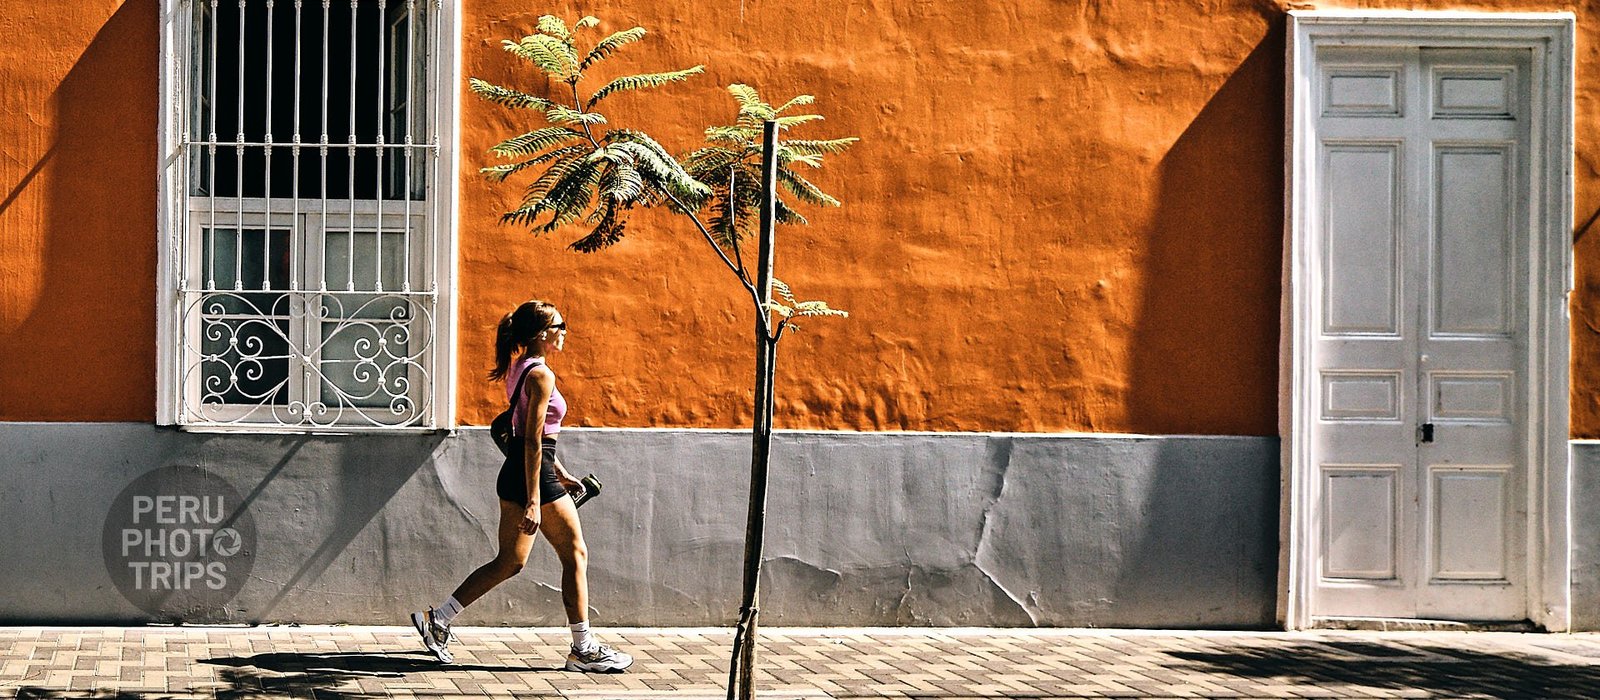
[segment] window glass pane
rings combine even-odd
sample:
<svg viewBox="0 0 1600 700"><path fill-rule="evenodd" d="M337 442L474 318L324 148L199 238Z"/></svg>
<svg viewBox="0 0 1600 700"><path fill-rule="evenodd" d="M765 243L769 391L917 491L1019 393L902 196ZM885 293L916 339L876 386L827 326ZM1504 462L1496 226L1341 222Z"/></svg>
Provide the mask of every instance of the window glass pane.
<svg viewBox="0 0 1600 700"><path fill-rule="evenodd" d="M328 230L324 237L324 277L328 290L360 291L399 290L402 285L406 252L405 232L401 231L383 231L381 239L376 231L355 231L353 239L350 231Z"/></svg>
<svg viewBox="0 0 1600 700"><path fill-rule="evenodd" d="M201 404L286 404L289 370L288 320L281 318L252 318L203 316L201 322Z"/></svg>
<svg viewBox="0 0 1600 700"><path fill-rule="evenodd" d="M210 289L240 291L236 294L214 295L207 299L207 314L286 314L288 310L280 308L286 301L282 290L288 290L290 258L289 241L290 231L286 229L273 229L270 236L262 228L245 228L241 237L239 228L203 228L200 253L202 260L202 282ZM272 293L252 293L247 290L272 290Z"/></svg>
<svg viewBox="0 0 1600 700"><path fill-rule="evenodd" d="M416 364L410 358L410 331L403 323L357 322L326 322L322 324L323 342L320 368L322 376L321 400L330 407L344 405L367 408L391 408L409 416L415 409L408 394L414 380L409 376Z"/></svg>

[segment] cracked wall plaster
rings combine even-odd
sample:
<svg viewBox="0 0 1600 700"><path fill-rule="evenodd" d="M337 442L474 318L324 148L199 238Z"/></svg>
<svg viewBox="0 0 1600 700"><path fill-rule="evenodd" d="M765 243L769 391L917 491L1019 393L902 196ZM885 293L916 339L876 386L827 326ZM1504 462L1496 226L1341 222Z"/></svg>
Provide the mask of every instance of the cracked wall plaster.
<svg viewBox="0 0 1600 700"><path fill-rule="evenodd" d="M1277 442L1261 438L1152 438L960 434L779 433L773 451L762 609L767 625L914 625L1255 627L1270 625L1275 598ZM114 593L99 555L99 528L110 499L134 477L161 466L190 463L223 475L251 501L262 543L252 578L217 621L396 623L409 611L435 603L490 556L499 507L491 486L500 458L483 430L444 435L309 437L189 434L137 424L0 424L0 440L14 456L0 474L0 526L41 536L0 540L1 584L14 594L0 601L0 621L137 622L143 615ZM576 474L597 473L605 484L604 494L581 512L591 552L591 600L597 623L608 625L721 625L733 622L740 596L750 437L744 432L573 430L563 435L562 459ZM468 609L464 623L560 625L559 564L541 538L525 572Z"/></svg>

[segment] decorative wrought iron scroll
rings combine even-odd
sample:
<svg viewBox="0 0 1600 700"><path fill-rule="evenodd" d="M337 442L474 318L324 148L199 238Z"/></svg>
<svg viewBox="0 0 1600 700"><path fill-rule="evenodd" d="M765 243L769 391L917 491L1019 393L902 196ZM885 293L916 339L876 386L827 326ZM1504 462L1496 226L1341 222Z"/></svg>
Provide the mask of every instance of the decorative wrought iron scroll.
<svg viewBox="0 0 1600 700"><path fill-rule="evenodd" d="M434 348L433 322L435 297L432 293L250 292L194 292L182 315L187 332L180 357L186 390L181 411L186 421L218 425L271 425L315 428L427 426L430 422L431 358Z"/></svg>

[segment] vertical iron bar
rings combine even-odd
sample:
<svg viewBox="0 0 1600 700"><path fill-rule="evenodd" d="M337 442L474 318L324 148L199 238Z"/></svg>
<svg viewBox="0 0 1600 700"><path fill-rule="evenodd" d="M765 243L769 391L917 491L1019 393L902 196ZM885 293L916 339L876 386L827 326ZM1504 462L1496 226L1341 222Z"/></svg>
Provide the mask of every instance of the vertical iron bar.
<svg viewBox="0 0 1600 700"><path fill-rule="evenodd" d="M375 238L376 252L374 263L375 273L375 292L383 292L383 214L384 194L383 189L386 104L385 94L389 81L386 71L387 23L387 13L386 0L379 0L377 15L378 43L377 52L378 68L376 74L378 89L375 112L377 125L376 136L375 195L377 203L377 218Z"/></svg>
<svg viewBox="0 0 1600 700"><path fill-rule="evenodd" d="M759 582L763 550L773 413L773 380L775 369L775 340L770 330L770 305L775 249L775 192L777 165L777 123L768 119L763 125L763 173L756 283L760 306L756 311L756 373L750 497L748 512L744 569L744 595L737 636L739 640L730 667L737 667L737 688L729 687L730 696L737 692L738 700L749 700L754 697L753 671L758 634L759 602Z"/></svg>
<svg viewBox="0 0 1600 700"><path fill-rule="evenodd" d="M416 31L415 0L407 0L406 19L407 45L406 52L406 80L404 109L402 115L405 133L404 150L403 198L405 234L402 238L403 266L402 291L411 292L410 259L410 243L413 223L411 218L413 151L414 140L412 111L416 99L415 90L414 68L416 45Z"/></svg>
<svg viewBox="0 0 1600 700"><path fill-rule="evenodd" d="M205 230L211 234L207 237L209 266L206 291L214 291L216 266L215 250L217 237L216 228L216 152L218 140L217 127L217 67L219 54L218 43L218 14L219 0L211 0L211 49L208 63L210 100L207 111L210 118L210 126L208 134L208 154L209 162L207 196L210 211Z"/></svg>
<svg viewBox="0 0 1600 700"><path fill-rule="evenodd" d="M265 74L266 80L264 132L264 179L263 196L265 204L264 213L264 234L262 284L262 290L273 289L270 278L271 270L272 198L271 162L274 142L273 107L274 64L273 46L274 0L266 0L266 51Z"/></svg>
<svg viewBox="0 0 1600 700"><path fill-rule="evenodd" d="M299 213L300 171L300 155L302 143L302 135L300 129L302 94L302 18L303 0L294 0L295 17L294 88L292 127L292 154L291 201L292 213L290 237L290 257L289 282L291 291L299 291L301 273L298 252L303 231ZM294 305L291 301L291 311Z"/></svg>
<svg viewBox="0 0 1600 700"><path fill-rule="evenodd" d="M444 87L441 78L443 67L440 60L441 52L442 2L434 0L429 3L431 10L425 27L431 48L425 55L428 66L426 75L432 77L426 83L434 89L428 91L433 100L432 111L424 109L421 118L426 126L429 139L425 167L427 174L424 178L427 205L429 212L425 236L426 246L423 251L428 257L425 269L429 270L427 282L429 292L438 293L438 274L430 268L438 253L439 247L438 237L439 203L437 193L439 182L445 175L440 173L439 164L442 148L439 132L439 118L442 113L441 107L447 90L455 90L456 86Z"/></svg>
<svg viewBox="0 0 1600 700"><path fill-rule="evenodd" d="M350 57L347 150L348 233L347 280L346 291L355 291L354 278L356 226L355 221L355 175L357 154L356 117L357 90L358 0L350 0Z"/></svg>
<svg viewBox="0 0 1600 700"><path fill-rule="evenodd" d="M243 290L243 279L242 261L244 256L243 199L243 160L245 137L244 126L245 74L245 24L246 0L239 0L237 88L237 114L235 150L236 154L235 184L236 194L236 221L234 257L235 264L234 290Z"/></svg>
<svg viewBox="0 0 1600 700"><path fill-rule="evenodd" d="M329 141L328 126L329 70L330 14L331 0L322 0L323 18L322 49L321 114L320 160L320 174L319 178L321 210L320 242L322 253L319 257L323 261L317 287L320 292L327 293L326 246L328 216L327 197L327 162L329 151Z"/></svg>

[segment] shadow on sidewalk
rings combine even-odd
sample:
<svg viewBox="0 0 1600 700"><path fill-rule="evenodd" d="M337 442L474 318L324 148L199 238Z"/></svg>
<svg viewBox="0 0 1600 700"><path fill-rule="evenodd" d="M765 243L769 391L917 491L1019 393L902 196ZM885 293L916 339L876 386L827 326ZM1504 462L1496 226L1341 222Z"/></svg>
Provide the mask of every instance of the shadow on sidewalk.
<svg viewBox="0 0 1600 700"><path fill-rule="evenodd" d="M359 700L390 697L385 684L398 681L412 674L431 672L462 672L481 671L495 673L560 672L560 667L465 664L442 665L425 651L394 653L345 652L311 653L270 652L247 656L200 659L192 663L226 667L219 670L217 679L222 685L207 683L205 689L195 688L193 692L212 694L219 700L236 700L261 697L316 698L320 700ZM16 689L15 700L149 700L188 695L189 689L165 691L76 691L23 685Z"/></svg>
<svg viewBox="0 0 1600 700"><path fill-rule="evenodd" d="M198 660L197 663L228 667L218 671L219 679L230 686L214 690L218 699L292 695L297 697L340 698L387 697L388 693L379 684L370 687L360 682L365 678L372 682L393 681L415 673L484 671L498 673L560 671L554 667L465 664L442 665L425 651L388 654L363 652L306 653L273 652L237 657L220 657Z"/></svg>
<svg viewBox="0 0 1600 700"><path fill-rule="evenodd" d="M1390 690L1424 690L1432 697L1547 698L1600 698L1600 666L1589 666L1580 661L1562 663L1559 659L1507 651L1491 653L1476 650L1419 644L1384 644L1347 640L1332 640L1315 643L1213 652L1195 651L1168 651L1164 654L1190 663L1162 664L1169 669L1214 674L1212 681L1226 681L1222 674L1254 683L1262 681L1323 687L1349 685ZM1600 645L1566 642L1554 638L1538 647L1589 658L1600 664Z"/></svg>

